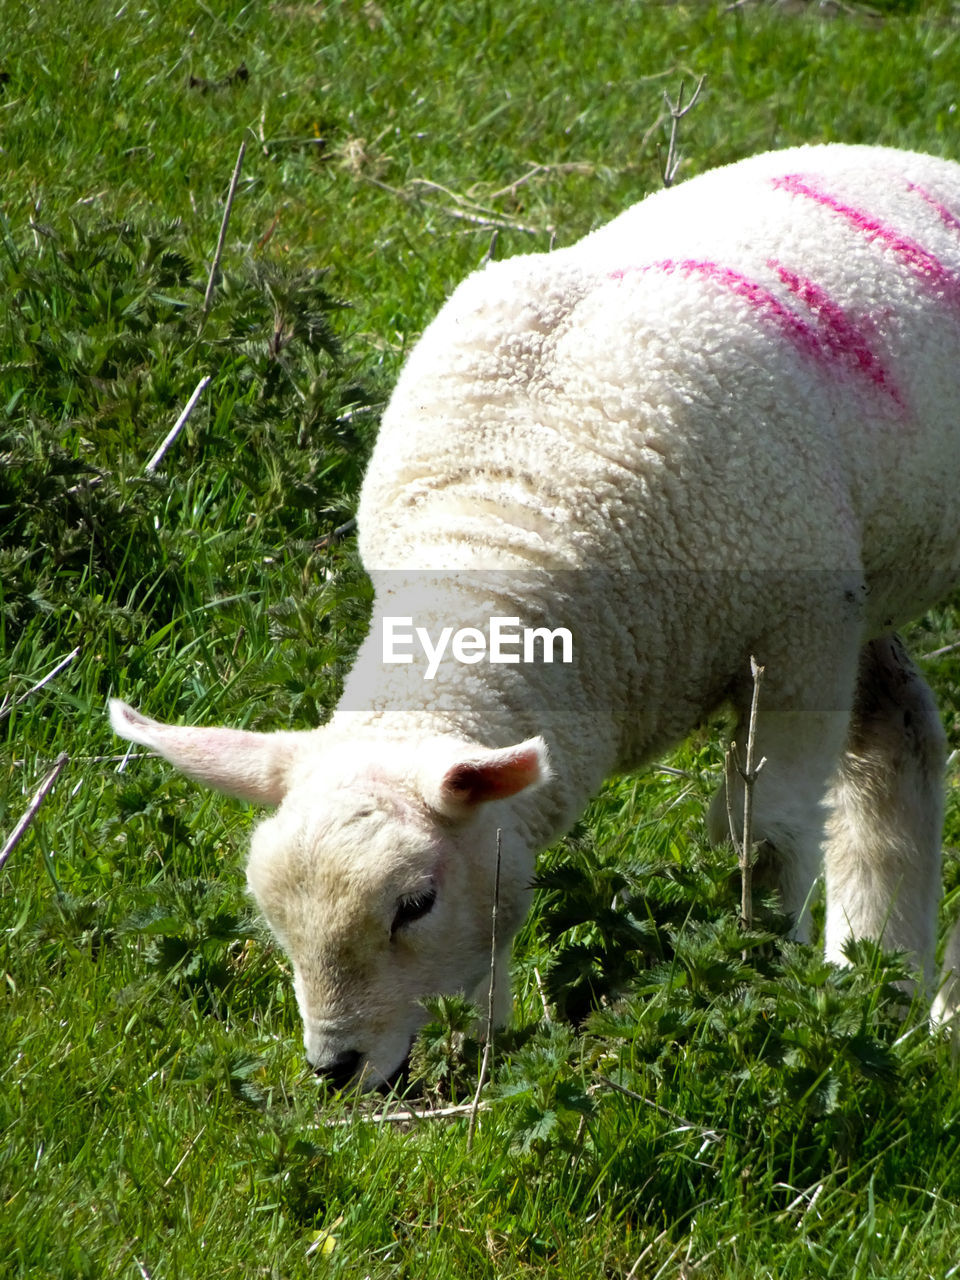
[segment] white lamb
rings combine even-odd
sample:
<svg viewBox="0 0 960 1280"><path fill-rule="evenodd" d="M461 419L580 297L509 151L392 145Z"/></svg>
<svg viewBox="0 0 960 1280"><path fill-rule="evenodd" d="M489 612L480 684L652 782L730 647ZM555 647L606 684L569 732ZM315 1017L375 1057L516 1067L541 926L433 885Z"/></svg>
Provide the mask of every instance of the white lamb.
<svg viewBox="0 0 960 1280"><path fill-rule="evenodd" d="M164 726L114 702L116 731L157 750L195 779L278 810L255 830L248 868L249 886L292 961L309 1062L336 1084L388 1082L405 1062L427 993L477 989L487 978L497 830L503 831L499 931L504 953L527 908L535 855L570 825L608 773L635 768L677 741L725 700L744 716L751 653L766 666L757 747L767 760L755 790L755 835L770 847L784 904L804 935L809 892L825 863L827 956L837 960L849 935L869 935L910 951L931 989L939 879L944 738L929 691L892 632L960 582L960 427L960 166L922 155L839 144L764 154L654 195L569 249L486 265L458 288L411 354L386 413L359 504L360 551L378 590L373 624L332 721L315 732L269 734ZM537 627L570 632L573 661L562 662L561 636L532 636L528 663L509 633ZM722 796L711 814L712 834L722 839L726 820Z"/></svg>

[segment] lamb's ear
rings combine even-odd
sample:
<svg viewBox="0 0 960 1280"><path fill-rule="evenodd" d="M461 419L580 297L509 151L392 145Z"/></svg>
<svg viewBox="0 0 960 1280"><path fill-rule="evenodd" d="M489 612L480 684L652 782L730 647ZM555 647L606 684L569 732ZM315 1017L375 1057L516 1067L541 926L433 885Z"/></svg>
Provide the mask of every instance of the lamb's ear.
<svg viewBox="0 0 960 1280"><path fill-rule="evenodd" d="M551 775L546 744L540 736L507 748L486 750L458 760L446 769L438 783L424 787L425 797L434 809L452 818L466 817L479 805L490 801L505 799L546 781Z"/></svg>
<svg viewBox="0 0 960 1280"><path fill-rule="evenodd" d="M281 801L287 789L289 773L301 735L293 732L261 733L221 728L204 728L167 725L144 716L122 701L111 699L109 705L111 723L117 734L158 752L189 777L213 788L251 802L274 805Z"/></svg>

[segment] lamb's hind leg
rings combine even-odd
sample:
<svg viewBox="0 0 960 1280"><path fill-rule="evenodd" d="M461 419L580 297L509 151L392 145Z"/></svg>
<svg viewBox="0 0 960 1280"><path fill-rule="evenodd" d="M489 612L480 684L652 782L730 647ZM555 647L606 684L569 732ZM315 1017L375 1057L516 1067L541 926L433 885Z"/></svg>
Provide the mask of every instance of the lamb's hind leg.
<svg viewBox="0 0 960 1280"><path fill-rule="evenodd" d="M829 795L825 845L825 867L827 900L825 948L828 959L843 961L843 944L851 937L871 937L890 949L901 948L912 954L919 973L931 988L939 895L945 737L932 694L896 636L889 635L865 644L860 655L856 695L848 745Z"/></svg>

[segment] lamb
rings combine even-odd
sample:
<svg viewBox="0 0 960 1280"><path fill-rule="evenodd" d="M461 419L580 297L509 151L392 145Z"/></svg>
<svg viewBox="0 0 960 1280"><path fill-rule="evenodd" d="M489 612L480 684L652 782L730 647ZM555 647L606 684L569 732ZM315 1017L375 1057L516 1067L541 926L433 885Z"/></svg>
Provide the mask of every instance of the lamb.
<svg viewBox="0 0 960 1280"><path fill-rule="evenodd" d="M829 145L762 154L653 195L570 248L490 263L461 284L413 349L388 406L357 508L360 552L377 590L373 622L331 721L316 731L267 734L163 725L113 701L113 726L201 782L277 810L254 831L247 872L250 889L291 961L309 1063L335 1085L382 1086L402 1069L429 993L482 989L487 978L498 831L502 850L499 922L501 972L529 900L535 855L568 828L607 775L649 762L725 702L743 719L749 704L751 654L766 666L757 745L767 762L756 784L753 824L798 937L807 937L810 889L825 870L827 957L839 961L851 934L908 950L931 994L939 879L944 739L931 693L894 632L959 582L960 165L881 147ZM721 793L709 813L712 837L723 839L727 806Z"/></svg>

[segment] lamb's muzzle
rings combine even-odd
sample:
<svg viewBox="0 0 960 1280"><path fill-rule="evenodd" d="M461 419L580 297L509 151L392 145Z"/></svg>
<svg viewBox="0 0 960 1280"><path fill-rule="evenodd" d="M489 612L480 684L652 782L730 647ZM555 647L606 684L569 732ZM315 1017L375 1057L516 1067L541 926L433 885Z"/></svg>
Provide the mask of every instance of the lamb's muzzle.
<svg viewBox="0 0 960 1280"><path fill-rule="evenodd" d="M362 1053L356 1050L343 1051L330 1061L310 1063L313 1073L337 1089L342 1089L348 1086L358 1075L362 1065L363 1057Z"/></svg>

